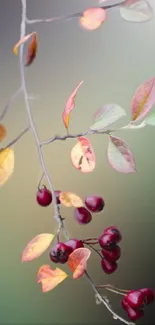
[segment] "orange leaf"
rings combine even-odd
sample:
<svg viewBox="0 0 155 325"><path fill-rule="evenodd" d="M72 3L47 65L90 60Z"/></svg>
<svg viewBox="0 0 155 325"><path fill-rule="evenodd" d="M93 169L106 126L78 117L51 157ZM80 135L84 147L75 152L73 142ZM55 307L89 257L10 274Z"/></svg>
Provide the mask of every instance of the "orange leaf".
<svg viewBox="0 0 155 325"><path fill-rule="evenodd" d="M54 237L54 235L53 234L43 233L44 234L40 234L33 238L27 245L23 251L21 261L24 262L28 262L33 260L37 258L48 248Z"/></svg>
<svg viewBox="0 0 155 325"><path fill-rule="evenodd" d="M4 125L0 124L0 141L1 141L6 137L7 133L6 128L5 129Z"/></svg>
<svg viewBox="0 0 155 325"><path fill-rule="evenodd" d="M69 207L73 206L74 207L82 207L84 205L82 199L80 197L73 193L69 192L61 192L59 196L59 199L64 206Z"/></svg>
<svg viewBox="0 0 155 325"><path fill-rule="evenodd" d="M12 148L7 148L3 149L0 149L0 186L4 185L8 179L9 179L12 174L14 170L14 165L15 161L14 152Z"/></svg>
<svg viewBox="0 0 155 325"><path fill-rule="evenodd" d="M88 260L91 254L91 251L87 248L77 248L79 249L75 249L69 256L68 261L68 265L71 270L73 273L73 279L77 279L81 277L84 273L86 269L87 264L87 260Z"/></svg>
<svg viewBox="0 0 155 325"><path fill-rule="evenodd" d="M79 88L83 83L83 80L82 80L73 91L71 95L67 101L67 103L66 103L64 111L62 115L63 121L66 128L67 130L68 128L70 118L70 114L73 109L74 109L75 105L75 104L74 100L76 95Z"/></svg>
<svg viewBox="0 0 155 325"><path fill-rule="evenodd" d="M26 62L25 66L29 66L33 62L35 58L37 53L38 43L37 39L37 35L35 32L32 36L32 38L30 43L28 47L28 51L27 55Z"/></svg>
<svg viewBox="0 0 155 325"><path fill-rule="evenodd" d="M96 160L94 151L88 139L84 137L79 137L78 140L79 140L77 144L72 148L71 153L71 160L74 167L84 173L88 173L93 171L95 167L96 163Z"/></svg>
<svg viewBox="0 0 155 325"><path fill-rule="evenodd" d="M107 11L102 8L89 8L83 12L83 16L80 19L80 25L84 28L88 30L94 30L100 27L102 23L106 20L107 16Z"/></svg>
<svg viewBox="0 0 155 325"><path fill-rule="evenodd" d="M17 42L13 48L13 51L15 55L18 55L18 50L19 46L23 44L27 41L28 41L28 40L34 33L35 32L31 33L27 35L26 35L21 39Z"/></svg>
<svg viewBox="0 0 155 325"><path fill-rule="evenodd" d="M53 289L60 283L65 280L68 275L62 270L58 268L57 268L54 270L51 269L49 265L42 265L39 269L37 275L37 283L41 283L42 287L42 292L47 292Z"/></svg>

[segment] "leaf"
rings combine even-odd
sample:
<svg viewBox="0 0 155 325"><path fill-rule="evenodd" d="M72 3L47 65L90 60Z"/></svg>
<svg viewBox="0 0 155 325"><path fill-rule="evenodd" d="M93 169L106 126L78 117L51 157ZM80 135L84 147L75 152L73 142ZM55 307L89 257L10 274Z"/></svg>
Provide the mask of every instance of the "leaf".
<svg viewBox="0 0 155 325"><path fill-rule="evenodd" d="M89 8L83 12L83 16L82 17L81 16L79 20L81 27L82 27L88 30L94 30L100 27L102 23L106 20L107 16L107 11L102 8Z"/></svg>
<svg viewBox="0 0 155 325"><path fill-rule="evenodd" d="M23 44L27 41L29 40L29 38L36 32L32 32L34 33L31 33L27 35L26 35L21 39L17 42L13 48L13 51L15 55L18 55L18 50L19 46Z"/></svg>
<svg viewBox="0 0 155 325"><path fill-rule="evenodd" d="M4 185L8 179L9 179L12 174L14 170L14 152L12 148L8 148L4 149L0 149L0 186Z"/></svg>
<svg viewBox="0 0 155 325"><path fill-rule="evenodd" d="M40 234L33 238L27 245L23 251L21 261L24 262L28 262L33 260L37 258L48 248L54 237L54 235L52 234L46 233L42 233L44 234Z"/></svg>
<svg viewBox="0 0 155 325"><path fill-rule="evenodd" d="M122 117L126 115L126 113L123 108L122 108L116 104L108 104L104 106L96 112L95 117L94 124L89 128L92 130L101 130L113 123Z"/></svg>
<svg viewBox="0 0 155 325"><path fill-rule="evenodd" d="M0 141L1 141L6 137L7 133L6 129L3 124L0 124Z"/></svg>
<svg viewBox="0 0 155 325"><path fill-rule="evenodd" d="M86 269L87 265L87 262L91 254L91 251L87 248L77 248L79 249L75 249L69 256L68 261L68 265L71 270L73 273L73 279L77 279L81 277L84 273Z"/></svg>
<svg viewBox="0 0 155 325"><path fill-rule="evenodd" d="M113 169L114 167L114 169L119 172L129 174L127 173L132 173L136 172L136 170L135 161L132 153L125 142L119 138L118 137L110 136L108 148L107 152L107 156L109 163Z"/></svg>
<svg viewBox="0 0 155 325"><path fill-rule="evenodd" d="M35 32L32 36L31 42L30 43L28 47L28 51L26 59L26 63L25 66L29 66L33 62L35 58L37 53L38 43L37 39L37 35Z"/></svg>
<svg viewBox="0 0 155 325"><path fill-rule="evenodd" d="M123 19L130 22L134 22L137 23L149 21L153 16L153 10L148 1L142 0L126 0L125 3L121 4L120 10L120 14Z"/></svg>
<svg viewBox="0 0 155 325"><path fill-rule="evenodd" d="M62 116L64 124L67 130L69 125L70 115L71 111L73 110L75 106L75 101L74 103L75 97L76 95L78 90L83 83L83 80L82 80L73 91L71 95L67 101L67 103L66 103L64 111Z"/></svg>
<svg viewBox="0 0 155 325"><path fill-rule="evenodd" d="M59 196L59 199L63 205L67 207L71 207L72 206L77 208L80 207L84 206L83 202L81 198L75 194L70 192L61 192Z"/></svg>
<svg viewBox="0 0 155 325"><path fill-rule="evenodd" d="M96 165L96 160L94 151L88 139L84 137L79 137L78 139L78 143L72 148L71 153L71 160L74 167L84 173L88 173L93 171Z"/></svg>
<svg viewBox="0 0 155 325"><path fill-rule="evenodd" d="M68 275L62 270L58 268L56 268L53 270L51 269L49 265L42 265L39 269L37 275L37 283L41 283L42 287L42 292L47 292L53 289L59 284L63 281L65 280Z"/></svg>
<svg viewBox="0 0 155 325"><path fill-rule="evenodd" d="M155 126L155 112L154 112L148 116L145 121L146 124L153 126Z"/></svg>
<svg viewBox="0 0 155 325"><path fill-rule="evenodd" d="M155 78L151 78L153 79L147 81L143 84L139 86L134 95L131 104L131 109L132 121L137 121L145 117L150 110L151 110L153 105L155 102Z"/></svg>

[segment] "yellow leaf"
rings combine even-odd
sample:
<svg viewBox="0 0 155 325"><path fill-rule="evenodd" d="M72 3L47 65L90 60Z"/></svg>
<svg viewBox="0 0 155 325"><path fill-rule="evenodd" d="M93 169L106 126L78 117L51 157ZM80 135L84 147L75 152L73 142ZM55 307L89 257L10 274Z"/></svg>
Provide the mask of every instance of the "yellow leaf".
<svg viewBox="0 0 155 325"><path fill-rule="evenodd" d="M0 141L1 141L6 137L7 133L6 128L5 129L4 125L0 124Z"/></svg>
<svg viewBox="0 0 155 325"><path fill-rule="evenodd" d="M42 284L42 292L47 292L53 289L60 283L65 280L68 275L62 270L58 268L52 270L49 265L42 265L39 270L37 276L37 282Z"/></svg>
<svg viewBox="0 0 155 325"><path fill-rule="evenodd" d="M63 205L67 207L71 207L72 206L77 208L80 207L84 206L83 202L81 198L75 194L70 192L61 192L59 196L59 199Z"/></svg>
<svg viewBox="0 0 155 325"><path fill-rule="evenodd" d="M27 35L26 35L16 43L14 47L13 46L13 51L15 55L18 55L18 50L19 46L26 42L35 32L31 33Z"/></svg>
<svg viewBox="0 0 155 325"><path fill-rule="evenodd" d="M0 149L0 186L2 186L9 178L12 174L14 169L14 153L13 149L9 148L5 148L7 149Z"/></svg>

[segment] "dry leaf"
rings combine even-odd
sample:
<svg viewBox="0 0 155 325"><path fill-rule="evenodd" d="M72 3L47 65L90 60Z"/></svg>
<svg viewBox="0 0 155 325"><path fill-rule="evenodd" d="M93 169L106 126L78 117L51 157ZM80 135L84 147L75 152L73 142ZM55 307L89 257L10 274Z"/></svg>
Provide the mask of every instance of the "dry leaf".
<svg viewBox="0 0 155 325"><path fill-rule="evenodd" d="M39 270L37 274L37 282L42 284L42 292L47 292L53 289L60 283L66 279L68 275L62 270L58 268L57 268L54 270L51 269L49 265L42 265Z"/></svg>
<svg viewBox="0 0 155 325"><path fill-rule="evenodd" d="M127 0L123 2L120 7L120 14L123 19L130 22L136 23L140 23L148 21L153 18L154 12L153 14L153 9L147 0Z"/></svg>
<svg viewBox="0 0 155 325"><path fill-rule="evenodd" d="M112 124L118 120L119 119L126 115L126 113L123 108L116 104L108 104L104 106L97 111L94 117L95 118L94 121L93 125L89 128L92 130L102 130L106 127Z"/></svg>
<svg viewBox="0 0 155 325"><path fill-rule="evenodd" d="M107 11L102 8L89 8L83 12L83 16L81 17L80 18L80 25L84 28L88 30L94 30L100 27L102 23L106 20L107 16Z"/></svg>
<svg viewBox="0 0 155 325"><path fill-rule="evenodd" d="M6 137L7 133L6 128L5 129L4 125L0 124L0 141L1 141Z"/></svg>
<svg viewBox="0 0 155 325"><path fill-rule="evenodd" d="M84 173L88 173L93 171L95 167L96 163L96 160L94 151L88 139L84 137L79 137L78 139L78 143L72 148L71 153L71 160L74 167Z"/></svg>
<svg viewBox="0 0 155 325"><path fill-rule="evenodd" d="M33 238L27 245L23 251L21 261L24 262L28 262L33 260L37 258L48 248L54 237L54 235L53 234L43 233L44 234L40 234Z"/></svg>
<svg viewBox="0 0 155 325"><path fill-rule="evenodd" d="M29 66L33 62L35 58L37 53L38 43L37 39L37 35L35 32L32 36L31 42L30 43L28 47L28 51L26 59L26 63L25 66Z"/></svg>
<svg viewBox="0 0 155 325"><path fill-rule="evenodd" d="M70 192L61 192L59 196L59 199L63 205L67 207L71 207L72 206L77 208L80 207L84 206L84 204L81 198L75 194Z"/></svg>
<svg viewBox="0 0 155 325"><path fill-rule="evenodd" d="M12 174L14 170L14 152L12 148L7 148L5 149L0 149L0 186L1 186L9 179Z"/></svg>
<svg viewBox="0 0 155 325"><path fill-rule="evenodd" d="M23 44L27 41L28 41L28 39L36 32L32 32L34 33L31 33L27 35L26 35L16 43L13 49L14 54L17 55L18 55L18 50L19 46Z"/></svg>
<svg viewBox="0 0 155 325"><path fill-rule="evenodd" d="M73 279L77 279L81 277L84 273L86 269L87 265L87 262L91 254L91 251L87 248L77 248L79 249L75 249L69 256L68 261L68 265L71 270L73 273Z"/></svg>

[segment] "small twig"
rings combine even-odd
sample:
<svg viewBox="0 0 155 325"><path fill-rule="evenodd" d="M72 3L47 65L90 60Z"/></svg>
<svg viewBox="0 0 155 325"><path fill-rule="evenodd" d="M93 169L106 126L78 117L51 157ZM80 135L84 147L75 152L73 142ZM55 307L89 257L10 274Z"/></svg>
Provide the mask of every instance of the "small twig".
<svg viewBox="0 0 155 325"><path fill-rule="evenodd" d="M85 244L93 250L102 258L104 257L99 253L99 251L98 250L91 246L91 244L85 243Z"/></svg>
<svg viewBox="0 0 155 325"><path fill-rule="evenodd" d="M126 290L118 288L110 284L107 284L103 285L96 285L96 288L104 288L110 290L110 289L115 290L118 292L119 291L123 293L127 293L131 291L132 290Z"/></svg>
<svg viewBox="0 0 155 325"><path fill-rule="evenodd" d="M26 133L30 130L30 127L25 128L14 140L12 140L4 149L12 146Z"/></svg>
<svg viewBox="0 0 155 325"><path fill-rule="evenodd" d="M22 91L21 86L13 95L7 103L4 108L0 116L0 120L1 122L4 118L6 114L11 107L12 102L14 101L21 91L21 89Z"/></svg>

